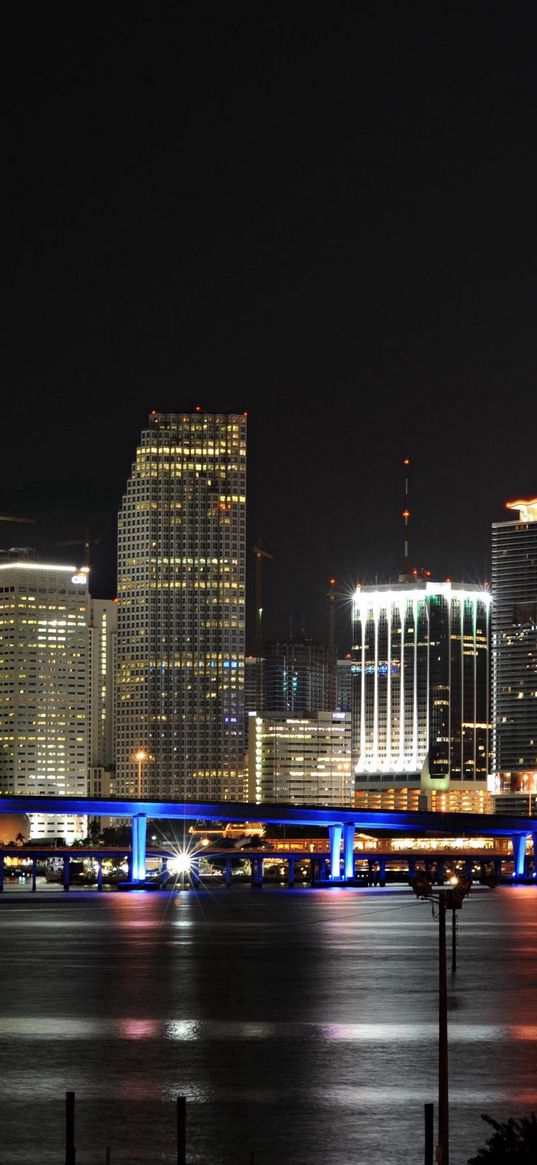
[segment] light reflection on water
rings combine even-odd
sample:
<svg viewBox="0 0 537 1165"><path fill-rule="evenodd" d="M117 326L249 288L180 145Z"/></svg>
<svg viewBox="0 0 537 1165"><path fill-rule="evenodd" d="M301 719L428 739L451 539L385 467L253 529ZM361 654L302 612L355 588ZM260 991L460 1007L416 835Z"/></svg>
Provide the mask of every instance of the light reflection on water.
<svg viewBox="0 0 537 1165"><path fill-rule="evenodd" d="M77 1091L77 1165L96 1165L110 1143L114 1165L138 1165L174 1161L174 1099L179 1094L188 1097L189 1165L234 1165L255 1150L258 1165L347 1165L367 1159L369 1165L416 1165L423 1157L423 1104L437 1099L437 925L409 891L289 892L264 888L262 895L242 886L230 892L193 894L42 896L0 900L0 1055L2 1059L2 1131L0 1165L54 1165L61 1160L65 1089ZM472 892L461 913L457 974L449 979L451 1165L463 1165L490 1133L479 1117L483 1111L502 1119L537 1107L537 892L515 888Z"/></svg>

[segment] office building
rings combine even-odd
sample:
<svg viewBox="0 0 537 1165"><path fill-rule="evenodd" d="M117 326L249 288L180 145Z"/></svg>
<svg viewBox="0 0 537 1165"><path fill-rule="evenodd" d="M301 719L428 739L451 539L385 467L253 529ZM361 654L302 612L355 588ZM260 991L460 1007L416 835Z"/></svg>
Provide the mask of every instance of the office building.
<svg viewBox="0 0 537 1165"><path fill-rule="evenodd" d="M314 715L290 717L283 713L268 713L250 716L249 753L248 777L249 781L248 798L256 802L317 805L352 805L353 783L351 755L351 719L349 714L335 712L321 711Z"/></svg>
<svg viewBox="0 0 537 1165"><path fill-rule="evenodd" d="M348 712L352 712L352 691L353 673L356 666L352 658L352 654L350 652L345 656L336 660L336 710Z"/></svg>
<svg viewBox="0 0 537 1165"><path fill-rule="evenodd" d="M88 573L70 566L39 562L13 552L4 552L0 558L0 788L3 794L43 796L71 795L84 796L87 792L88 758ZM31 836L35 838L62 837L69 843L86 833L84 817L54 816L31 814Z"/></svg>
<svg viewBox="0 0 537 1165"><path fill-rule="evenodd" d="M205 414L198 408L193 414L153 412L141 436L118 518L118 581L116 783L118 793L135 792L139 773L134 755L139 749L146 756L140 773L142 795L154 798L241 799L244 794L244 668L246 518L246 414Z"/></svg>
<svg viewBox="0 0 537 1165"><path fill-rule="evenodd" d="M283 712L289 715L307 716L322 711L334 711L336 706L335 657L335 647L327 643L316 643L301 633L290 635L287 640L269 641L264 645L263 688L263 706L265 710Z"/></svg>
<svg viewBox="0 0 537 1165"><path fill-rule="evenodd" d="M90 796L109 796L115 793L115 716L117 605L116 601L90 598L88 612L89 652L89 751L88 792Z"/></svg>
<svg viewBox="0 0 537 1165"><path fill-rule="evenodd" d="M353 601L353 743L357 804L375 807L416 807L416 798L423 808L484 811L492 806L486 783L489 769L490 727L489 702L489 615L491 595L486 588L458 585L419 577L384 586L358 586Z"/></svg>
<svg viewBox="0 0 537 1165"><path fill-rule="evenodd" d="M515 520L494 523L492 527L492 657L493 737L492 790L501 796L502 811L528 810L531 796L537 794L537 499L507 503L507 508L519 514Z"/></svg>

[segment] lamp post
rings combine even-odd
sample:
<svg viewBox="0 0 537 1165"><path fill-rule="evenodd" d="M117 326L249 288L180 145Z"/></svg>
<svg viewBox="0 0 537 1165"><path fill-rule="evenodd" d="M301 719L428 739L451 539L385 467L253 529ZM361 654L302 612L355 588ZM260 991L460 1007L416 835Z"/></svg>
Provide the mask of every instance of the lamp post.
<svg viewBox="0 0 537 1165"><path fill-rule="evenodd" d="M141 748L134 752L132 758L137 763L137 799L141 801L142 785L142 767L145 762L151 758L149 754L145 749Z"/></svg>
<svg viewBox="0 0 537 1165"><path fill-rule="evenodd" d="M439 889L435 894L426 875L420 870L411 881L411 885L417 897L430 901L433 908L433 916L437 918L439 923L438 968L438 1135L436 1154L437 1165L449 1165L449 1089L448 1066L447 981L446 966L446 910L451 909L454 915L456 910L461 909L463 899L469 892L471 884L470 880L464 877L455 878L451 887Z"/></svg>

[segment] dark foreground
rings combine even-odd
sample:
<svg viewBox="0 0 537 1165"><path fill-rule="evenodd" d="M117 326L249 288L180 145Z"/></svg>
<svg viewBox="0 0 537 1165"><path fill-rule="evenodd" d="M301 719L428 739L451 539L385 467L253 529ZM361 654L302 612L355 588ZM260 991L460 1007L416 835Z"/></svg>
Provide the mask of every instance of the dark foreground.
<svg viewBox="0 0 537 1165"><path fill-rule="evenodd" d="M437 930L429 904L418 902L407 888L323 890L233 887L196 893L6 894L0 899L0 1162L4 1165L64 1165L64 1091L76 1092L76 1165L98 1165L110 1145L112 1165L175 1163L175 1097L188 1097L188 1165L248 1165L255 1150L255 1165L417 1165L423 1161L423 1104L437 1099ZM490 1135L481 1112L500 1118L537 1108L537 888L473 889L461 912L458 972L449 975L451 1165L462 1165Z"/></svg>

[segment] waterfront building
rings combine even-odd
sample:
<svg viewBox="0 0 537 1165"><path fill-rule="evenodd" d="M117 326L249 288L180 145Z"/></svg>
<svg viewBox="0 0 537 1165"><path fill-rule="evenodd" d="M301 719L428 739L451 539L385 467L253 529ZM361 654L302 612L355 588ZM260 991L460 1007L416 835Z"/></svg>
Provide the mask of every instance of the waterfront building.
<svg viewBox="0 0 537 1165"><path fill-rule="evenodd" d="M14 551L0 555L0 788L3 794L49 796L63 795L82 796L87 794L88 760L88 571L67 565L35 561L29 555ZM63 837L68 843L85 834L85 818L31 814L31 838Z"/></svg>
<svg viewBox="0 0 537 1165"><path fill-rule="evenodd" d="M353 603L353 751L357 805L375 808L415 808L417 803L433 809L485 811L493 805L487 789L490 740L489 683L489 616L491 596L487 588L405 577L395 585L357 587Z"/></svg>
<svg viewBox="0 0 537 1165"><path fill-rule="evenodd" d="M244 684L247 420L245 414L205 414L198 408L193 414L152 412L142 433L118 518L118 582L116 784L118 793L134 792L139 777L143 796L164 798L242 799L245 787L244 752ZM135 759L136 752L145 754L141 772Z"/></svg>
<svg viewBox="0 0 537 1165"><path fill-rule="evenodd" d="M537 792L537 499L507 503L507 508L517 513L517 519L492 524L492 635L493 771L491 786L497 796L497 807L503 811L532 811L531 799Z"/></svg>
<svg viewBox="0 0 537 1165"><path fill-rule="evenodd" d="M290 634L288 639L267 642L264 647L263 684L263 708L271 712L283 712L289 715L307 716L322 711L334 711L336 704L335 664L335 649L330 643L317 643L303 634Z"/></svg>
<svg viewBox="0 0 537 1165"><path fill-rule="evenodd" d="M257 802L317 805L352 805L353 783L351 755L351 716L347 713L320 711L313 715L291 717L282 712L273 712L250 716L248 777L249 782L248 799Z"/></svg>
<svg viewBox="0 0 537 1165"><path fill-rule="evenodd" d="M111 796L115 791L115 716L117 605L115 600L90 598L88 612L89 650L89 749L88 792L89 796Z"/></svg>

